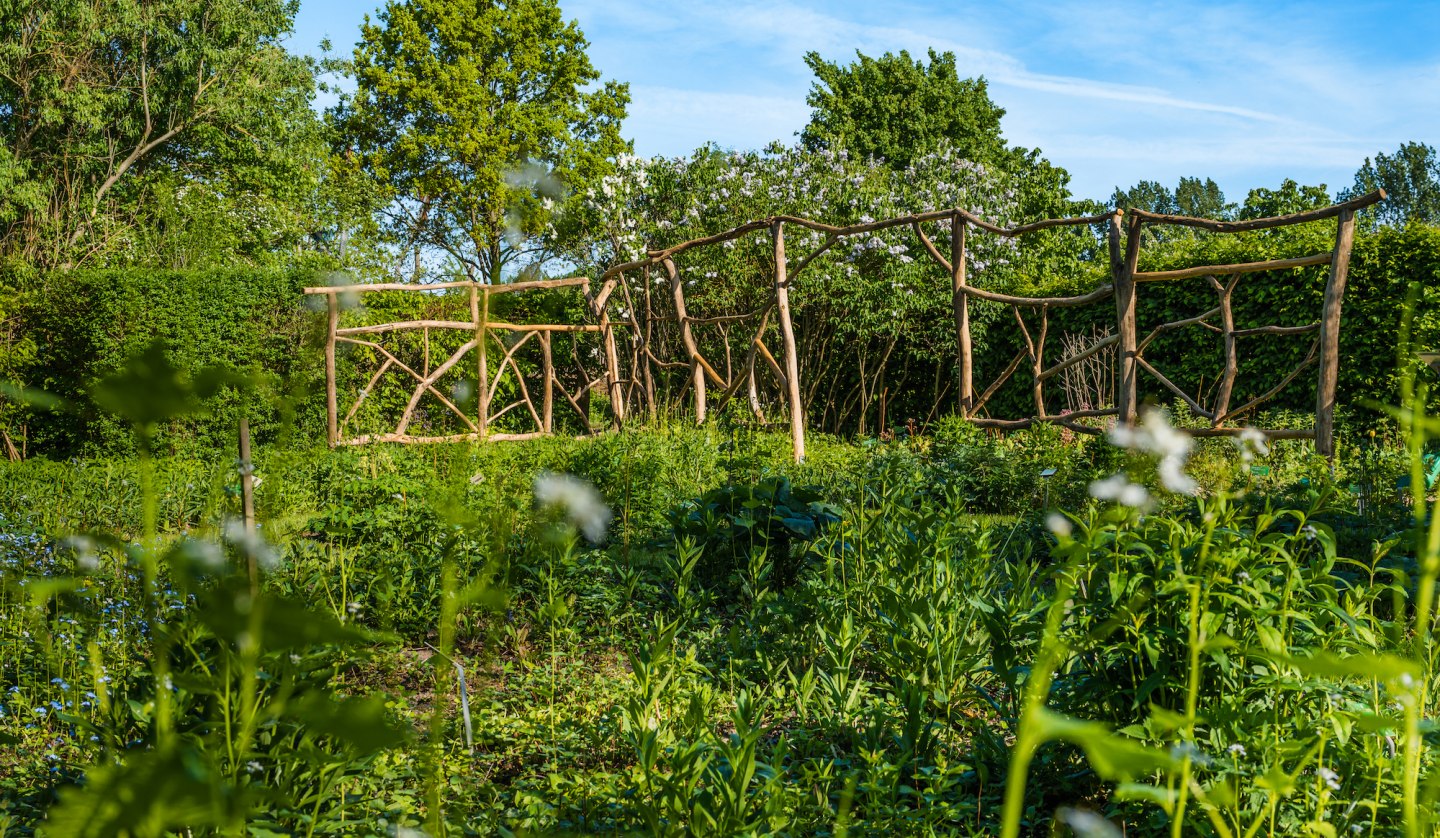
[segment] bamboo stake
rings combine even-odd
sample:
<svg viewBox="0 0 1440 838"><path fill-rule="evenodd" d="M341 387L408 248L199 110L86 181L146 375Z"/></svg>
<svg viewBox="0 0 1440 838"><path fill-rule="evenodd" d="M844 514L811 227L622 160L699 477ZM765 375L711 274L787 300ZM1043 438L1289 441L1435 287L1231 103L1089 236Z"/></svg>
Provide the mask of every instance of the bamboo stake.
<svg viewBox="0 0 1440 838"><path fill-rule="evenodd" d="M1348 274L1350 253L1353 246L1355 226L1353 209L1345 209L1339 215L1334 253L1325 292L1319 337L1320 353L1320 365L1317 390L1316 425L1316 451L1333 460L1335 452L1334 441L1334 413L1338 375L1339 349L1339 332L1343 300Z"/></svg>
<svg viewBox="0 0 1440 838"><path fill-rule="evenodd" d="M786 265L783 221L776 220L771 226L774 247L776 303L784 346L786 375L794 456L797 463L805 459L804 410L800 393L798 359L789 301L789 283L786 273Z"/></svg>

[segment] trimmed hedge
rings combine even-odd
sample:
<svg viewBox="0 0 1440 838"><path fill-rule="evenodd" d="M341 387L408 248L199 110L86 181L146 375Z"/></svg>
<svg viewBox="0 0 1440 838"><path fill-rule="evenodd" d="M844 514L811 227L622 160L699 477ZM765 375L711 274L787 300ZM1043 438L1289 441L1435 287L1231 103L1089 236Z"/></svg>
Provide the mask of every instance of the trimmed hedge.
<svg viewBox="0 0 1440 838"><path fill-rule="evenodd" d="M1399 402L1398 339L1402 310L1411 283L1421 287L1415 319L1415 345L1421 349L1440 349L1440 228L1415 224L1402 229L1386 228L1356 237L1342 313L1340 373L1337 396L1341 410L1365 427L1382 421L1372 405ZM1257 261L1322 252L1333 246L1334 224L1316 224L1280 235L1214 236L1147 249L1141 270L1161 270L1204 264ZM1233 295L1236 328L1314 323L1320 318L1327 267L1242 275ZM1146 350L1146 359L1188 393L1211 393L1225 361L1220 334L1193 325L1161 337ZM1238 406L1271 388L1306 357L1315 335L1239 338L1239 372L1231 406ZM1218 305L1217 294L1204 279L1141 284L1137 298L1137 316L1142 340L1156 325L1198 315ZM1103 303L1076 309L1052 309L1046 352L1047 366L1059 360L1059 340L1066 332L1087 334L1094 326L1115 328L1114 306ZM977 358L976 389L986 387L1020 348L1020 339L1011 319L1011 336L993 330L989 347ZM995 416L1016 417L1033 413L1029 376L1022 370L992 399L988 410ZM1263 408L1314 412L1316 368L1310 367ZM1139 397L1170 405L1175 397L1143 370L1139 379ZM1047 388L1047 408L1057 411L1065 405L1056 379ZM1052 293L1082 293L1090 288L1076 287Z"/></svg>
<svg viewBox="0 0 1440 838"><path fill-rule="evenodd" d="M256 377L270 391L297 396L299 428L317 424L323 440L323 398L306 398L307 393L323 393L323 369L320 352L304 350L319 334L306 334L324 322L307 311L301 288L324 281L318 271L244 269L165 272L145 269L91 270L52 273L41 280L25 311L26 327L36 345L36 359L21 375L27 385L60 396L78 406L79 413L34 414L29 418L31 449L51 457L127 452L134 448L130 428L92 408L88 389L156 339L165 341L175 365L190 372L216 365ZM173 454L232 449L242 404L246 405L257 441L274 440L282 428L280 400L260 394L245 397L229 388L209 401L207 415L168 424L157 432L156 450Z"/></svg>

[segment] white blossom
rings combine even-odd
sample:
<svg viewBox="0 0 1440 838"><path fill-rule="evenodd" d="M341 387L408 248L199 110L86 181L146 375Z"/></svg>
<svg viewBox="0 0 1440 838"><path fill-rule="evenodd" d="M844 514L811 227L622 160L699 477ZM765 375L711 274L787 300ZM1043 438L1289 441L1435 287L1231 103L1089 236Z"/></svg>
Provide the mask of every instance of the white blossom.
<svg viewBox="0 0 1440 838"><path fill-rule="evenodd" d="M1322 766L1317 769L1317 774L1325 783L1328 788L1333 791L1340 790L1339 775L1331 769L1327 767Z"/></svg>
<svg viewBox="0 0 1440 838"><path fill-rule="evenodd" d="M1126 473L1121 472L1104 479L1093 481L1089 486L1089 494L1098 500L1108 500L1117 502L1125 506L1141 509L1148 507L1150 502L1150 495L1143 485L1132 483Z"/></svg>
<svg viewBox="0 0 1440 838"><path fill-rule="evenodd" d="M1266 434L1256 429L1246 426L1238 436L1232 437L1232 441L1238 448L1243 462L1251 462L1255 456L1265 457L1269 456L1270 451Z"/></svg>
<svg viewBox="0 0 1440 838"><path fill-rule="evenodd" d="M542 472L534 480L534 495L537 503L542 507L558 506L563 509L569 521L593 544L599 544L613 515L594 485L571 475Z"/></svg>
<svg viewBox="0 0 1440 838"><path fill-rule="evenodd" d="M1193 440L1190 435L1171 426L1162 411L1152 408L1144 412L1140 425L1133 427L1118 425L1110 430L1109 439L1115 445L1148 453L1158 458L1157 473L1163 486L1169 491L1182 494L1194 494L1199 487L1183 470L1193 446Z"/></svg>

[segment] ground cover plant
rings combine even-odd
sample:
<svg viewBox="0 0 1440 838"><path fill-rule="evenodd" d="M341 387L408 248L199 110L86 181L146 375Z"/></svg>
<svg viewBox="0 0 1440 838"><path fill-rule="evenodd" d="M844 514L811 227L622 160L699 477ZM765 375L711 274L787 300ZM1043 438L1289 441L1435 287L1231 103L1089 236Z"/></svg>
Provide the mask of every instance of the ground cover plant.
<svg viewBox="0 0 1440 838"><path fill-rule="evenodd" d="M657 426L579 440L341 450L261 449L253 462L151 457L153 428L200 405L213 376L185 377L152 353L98 386L94 397L135 430L138 459L0 464L4 627L0 640L3 817L7 831L70 834L247 832L254 834L714 833L1086 834L1428 834L1436 814L1430 745L1436 532L1424 466L1436 419L1401 412L1394 438L1362 436L1331 467L1298 442L1191 440L1153 409L1137 431L1108 438L1070 437L1048 428L996 437L955 421L855 443L821 437L805 463L789 463L786 436L740 426ZM238 480L252 468L261 520L254 531L236 523Z"/></svg>

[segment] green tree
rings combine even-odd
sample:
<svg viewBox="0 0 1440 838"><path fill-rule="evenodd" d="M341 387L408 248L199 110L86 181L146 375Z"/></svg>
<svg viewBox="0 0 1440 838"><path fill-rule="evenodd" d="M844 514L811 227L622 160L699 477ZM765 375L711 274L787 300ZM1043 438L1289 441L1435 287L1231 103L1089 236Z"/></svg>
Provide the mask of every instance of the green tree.
<svg viewBox="0 0 1440 838"><path fill-rule="evenodd" d="M1223 191L1212 179L1206 178L1203 182L1198 178L1182 177L1174 192L1175 207L1179 214L1195 217L1218 219L1227 219L1233 217L1237 207L1232 203L1227 203Z"/></svg>
<svg viewBox="0 0 1440 838"><path fill-rule="evenodd" d="M1208 178L1203 181L1198 178L1182 177L1173 191L1159 182L1142 180L1128 190L1124 190L1117 187L1110 200L1110 207L1124 209L1134 208L1157 213L1219 219L1232 218L1236 209L1235 205L1226 202L1223 192L1213 180Z"/></svg>
<svg viewBox="0 0 1440 838"><path fill-rule="evenodd" d="M1353 187L1341 193L1341 198L1357 197L1383 187L1388 198L1370 210L1370 216L1376 223L1401 226L1410 221L1432 224L1440 223L1440 159L1434 147L1416 142L1408 142L1401 145L1393 155L1378 153L1372 161L1369 157L1356 173Z"/></svg>
<svg viewBox="0 0 1440 838"><path fill-rule="evenodd" d="M809 149L843 150L860 158L878 157L898 169L904 169L915 159L948 144L967 159L987 164L997 160L1006 152L999 121L1005 112L990 100L985 79L959 79L954 53L931 50L928 63L912 59L908 52L888 53L875 59L857 51L857 62L846 65L825 61L817 52L809 52L804 59L817 78L806 100L813 110L810 122L801 133L802 143Z"/></svg>
<svg viewBox="0 0 1440 838"><path fill-rule="evenodd" d="M1257 188L1250 191L1244 204L1239 211L1239 219L1253 219L1290 214L1328 206L1332 201L1325 185L1313 186L1301 186L1296 181L1286 178L1278 189Z"/></svg>
<svg viewBox="0 0 1440 838"><path fill-rule="evenodd" d="M557 200L567 192L582 191L612 167L615 157L630 150L618 131L628 102L628 86L610 81L596 86L599 74L585 53L586 40L575 22L566 22L554 0L391 0L373 24L367 16L353 59L357 88L332 112L350 167L376 177L389 199L383 217L396 248L418 276L437 266L498 283L509 270L541 262L549 256L549 237L541 235L552 222Z"/></svg>
<svg viewBox="0 0 1440 838"><path fill-rule="evenodd" d="M1111 198L1111 206L1120 209L1135 209L1164 214L1175 214L1178 210L1174 193L1157 181L1142 180L1128 190L1123 190L1117 187Z"/></svg>
<svg viewBox="0 0 1440 838"><path fill-rule="evenodd" d="M245 145L270 135L284 109L296 113L294 91L308 92L313 84L310 63L286 53L279 41L291 28L297 0L256 0L242 4L187 0L137 3L132 0L14 0L0 7L0 145L0 257L44 267L97 260L134 243L137 216L148 211L142 181L147 174L169 173L180 179L225 167L225 145Z"/></svg>

